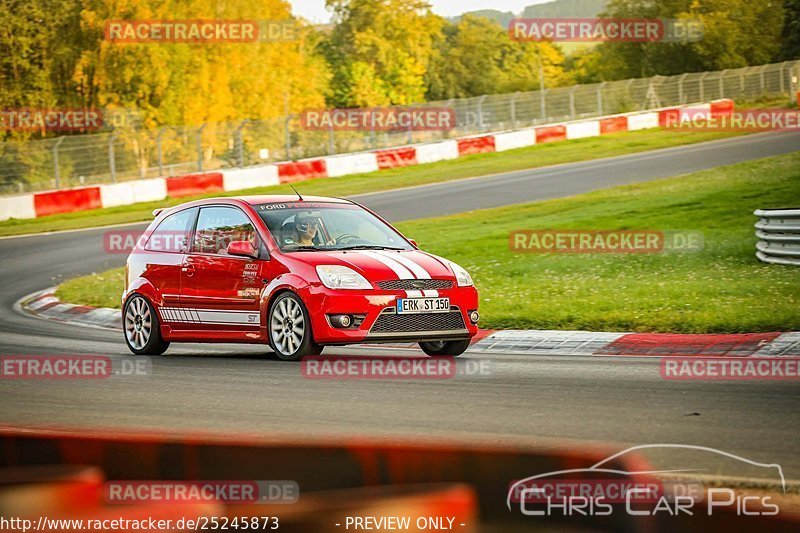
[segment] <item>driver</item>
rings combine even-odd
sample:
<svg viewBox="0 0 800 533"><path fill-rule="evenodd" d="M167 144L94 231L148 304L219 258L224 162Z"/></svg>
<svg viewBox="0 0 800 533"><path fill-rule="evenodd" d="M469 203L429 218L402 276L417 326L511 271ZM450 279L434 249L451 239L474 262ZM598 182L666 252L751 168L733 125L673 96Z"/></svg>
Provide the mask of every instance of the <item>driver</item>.
<svg viewBox="0 0 800 533"><path fill-rule="evenodd" d="M313 246L315 238L319 229L320 221L317 217L311 215L310 213L300 212L295 217L294 227L295 231L295 242L301 246ZM327 242L326 244L331 244L331 242Z"/></svg>

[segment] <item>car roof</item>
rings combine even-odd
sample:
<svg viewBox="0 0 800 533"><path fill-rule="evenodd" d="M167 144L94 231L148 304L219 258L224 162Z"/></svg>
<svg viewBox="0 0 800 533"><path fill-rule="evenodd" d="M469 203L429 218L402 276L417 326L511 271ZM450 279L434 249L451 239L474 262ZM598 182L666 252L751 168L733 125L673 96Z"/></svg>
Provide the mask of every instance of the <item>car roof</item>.
<svg viewBox="0 0 800 533"><path fill-rule="evenodd" d="M216 197L200 199L180 204L167 208L158 208L153 211L153 216L157 217L163 214L170 214L188 208L213 204L234 204L237 202L243 202L252 206L256 205L274 203L281 203L285 204L294 203L330 203L346 205L355 205L350 201L345 199L339 198L315 196L304 196L301 201L297 195L248 195L246 196L238 196Z"/></svg>
<svg viewBox="0 0 800 533"><path fill-rule="evenodd" d="M254 195L250 196L246 196L234 197L251 205L255 205L268 203L315 202L350 204L349 200L339 198L316 196L303 196L301 201L296 195Z"/></svg>

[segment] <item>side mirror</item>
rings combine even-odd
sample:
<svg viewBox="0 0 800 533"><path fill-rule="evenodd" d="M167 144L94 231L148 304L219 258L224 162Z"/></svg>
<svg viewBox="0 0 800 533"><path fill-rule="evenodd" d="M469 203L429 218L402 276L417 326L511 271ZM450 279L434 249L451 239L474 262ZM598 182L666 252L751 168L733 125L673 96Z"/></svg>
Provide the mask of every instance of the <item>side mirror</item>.
<svg viewBox="0 0 800 533"><path fill-rule="evenodd" d="M411 244L416 248L418 247L418 246L417 242L413 239L408 239Z"/></svg>
<svg viewBox="0 0 800 533"><path fill-rule="evenodd" d="M233 241L228 245L227 250L227 255L255 258L257 257L257 253L253 245L250 241Z"/></svg>

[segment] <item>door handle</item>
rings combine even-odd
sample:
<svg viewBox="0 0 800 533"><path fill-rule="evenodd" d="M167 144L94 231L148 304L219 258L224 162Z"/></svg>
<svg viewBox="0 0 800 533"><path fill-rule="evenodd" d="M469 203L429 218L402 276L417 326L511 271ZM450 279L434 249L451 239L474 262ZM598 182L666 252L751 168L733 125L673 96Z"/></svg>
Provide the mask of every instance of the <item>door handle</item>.
<svg viewBox="0 0 800 533"><path fill-rule="evenodd" d="M194 273L196 268L192 265L186 265L182 266L182 272L186 273L187 277L191 277Z"/></svg>

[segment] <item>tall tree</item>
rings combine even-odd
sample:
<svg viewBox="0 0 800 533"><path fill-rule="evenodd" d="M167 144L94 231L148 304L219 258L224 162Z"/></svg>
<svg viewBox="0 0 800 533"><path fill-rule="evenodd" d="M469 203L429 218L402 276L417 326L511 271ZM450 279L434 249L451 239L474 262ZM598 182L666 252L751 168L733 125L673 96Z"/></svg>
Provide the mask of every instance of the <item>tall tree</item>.
<svg viewBox="0 0 800 533"><path fill-rule="evenodd" d="M780 34L783 24L782 0L767 0L755 2L751 0L662 0L656 3L649 0L610 0L603 16L618 18L650 18L699 20L703 27L702 39L695 42L654 42L650 43L604 42L597 47L593 64L600 79L618 79L732 68L767 63L774 59L780 47Z"/></svg>
<svg viewBox="0 0 800 533"><path fill-rule="evenodd" d="M539 61L542 63L546 86L550 87L567 84L568 78L562 67L564 57L558 48L551 43L518 42L511 39L507 30L491 19L472 15L464 15L456 25L448 24L444 30L444 38L437 43L432 63L427 76L429 99L435 100L518 91L535 90L539 88Z"/></svg>
<svg viewBox="0 0 800 533"><path fill-rule="evenodd" d="M328 7L333 9L335 26L323 48L333 73L329 102L336 107L362 107L412 103L424 101L426 89L424 78L428 68L433 44L440 34L443 20L430 11L430 5L423 0L327 0Z"/></svg>

